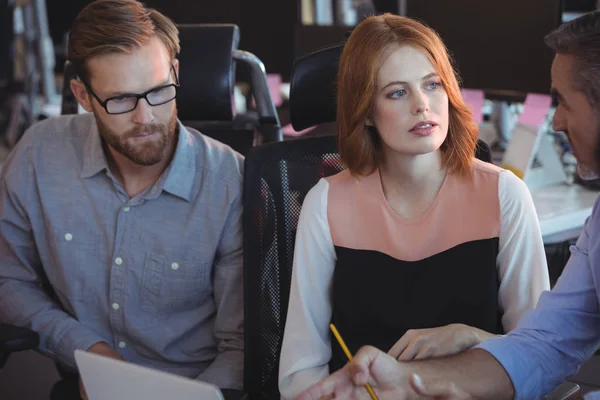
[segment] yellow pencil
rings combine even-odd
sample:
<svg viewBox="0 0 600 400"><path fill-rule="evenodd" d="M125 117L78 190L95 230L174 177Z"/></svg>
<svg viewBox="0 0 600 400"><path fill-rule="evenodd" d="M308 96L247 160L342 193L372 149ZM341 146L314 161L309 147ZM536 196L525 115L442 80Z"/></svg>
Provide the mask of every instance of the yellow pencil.
<svg viewBox="0 0 600 400"><path fill-rule="evenodd" d="M334 325L334 324L330 323L330 328L342 349L346 355L349 361L350 360L351 361L353 357L346 345L341 336ZM378 399L372 388L369 384L370 383L366 383L365 387L369 394L372 400L378 400Z"/></svg>

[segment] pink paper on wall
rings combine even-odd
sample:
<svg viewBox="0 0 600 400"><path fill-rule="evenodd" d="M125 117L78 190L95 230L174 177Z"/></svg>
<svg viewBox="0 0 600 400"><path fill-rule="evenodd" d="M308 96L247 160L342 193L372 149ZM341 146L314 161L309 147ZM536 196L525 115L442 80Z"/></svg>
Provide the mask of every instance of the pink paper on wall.
<svg viewBox="0 0 600 400"><path fill-rule="evenodd" d="M473 118L476 123L479 124L483 122L483 110L484 102L485 98L483 90L471 89L461 89L461 92L464 102L470 107L473 114Z"/></svg>
<svg viewBox="0 0 600 400"><path fill-rule="evenodd" d="M281 95L282 78L280 74L267 74L267 83L269 91L275 107L280 107L283 103L283 99ZM252 106L256 108L256 104L254 96L252 96Z"/></svg>
<svg viewBox="0 0 600 400"><path fill-rule="evenodd" d="M540 126L544 121L548 113L552 103L551 95L535 94L528 94L525 101L523 112L519 115L518 123L533 126Z"/></svg>
<svg viewBox="0 0 600 400"><path fill-rule="evenodd" d="M275 107L278 107L282 105L283 101L281 94L281 90L282 76L279 74L267 74L267 82Z"/></svg>
<svg viewBox="0 0 600 400"><path fill-rule="evenodd" d="M303 135L315 129L316 127L317 126L313 126L300 131L295 131L291 124L288 124L282 127L282 131L283 135L295 137L298 137Z"/></svg>

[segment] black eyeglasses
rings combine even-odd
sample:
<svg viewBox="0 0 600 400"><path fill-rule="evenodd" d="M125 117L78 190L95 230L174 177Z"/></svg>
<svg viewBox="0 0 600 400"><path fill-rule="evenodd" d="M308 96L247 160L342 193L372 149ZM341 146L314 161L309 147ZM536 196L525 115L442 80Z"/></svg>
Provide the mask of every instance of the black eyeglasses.
<svg viewBox="0 0 600 400"><path fill-rule="evenodd" d="M104 100L100 99L86 82L82 81L92 95L105 110L109 114L123 114L133 111L137 106L140 99L144 99L152 106L157 106L168 103L176 98L179 88L179 83L176 72L173 66L172 67L176 83L169 84L157 87L140 94L129 94L111 97Z"/></svg>

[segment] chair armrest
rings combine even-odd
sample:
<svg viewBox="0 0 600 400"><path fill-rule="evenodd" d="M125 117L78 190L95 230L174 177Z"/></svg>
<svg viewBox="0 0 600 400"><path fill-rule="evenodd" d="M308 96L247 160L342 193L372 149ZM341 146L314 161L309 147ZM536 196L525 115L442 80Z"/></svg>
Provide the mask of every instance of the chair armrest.
<svg viewBox="0 0 600 400"><path fill-rule="evenodd" d="M16 326L7 324L0 324L0 368L3 367L10 353L32 349L36 348L39 344L39 337L38 333L26 328Z"/></svg>

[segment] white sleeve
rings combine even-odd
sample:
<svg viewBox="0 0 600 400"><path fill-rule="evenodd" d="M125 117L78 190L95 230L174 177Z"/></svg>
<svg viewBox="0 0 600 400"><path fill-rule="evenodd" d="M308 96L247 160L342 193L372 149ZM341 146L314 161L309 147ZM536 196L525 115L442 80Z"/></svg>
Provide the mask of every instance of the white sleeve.
<svg viewBox="0 0 600 400"><path fill-rule="evenodd" d="M329 375L329 362L331 358L331 347L328 327L331 320L331 289L336 257L328 223L327 210L328 182L322 178L309 192L304 200L300 215L296 236L289 304L279 366L279 389L283 399L295 399L303 390Z"/></svg>
<svg viewBox="0 0 600 400"><path fill-rule="evenodd" d="M550 289L549 275L544 246L538 219L531 195L525 183L511 172L507 170L502 172L499 177L500 227L499 250L497 258L497 266L500 283L499 292L499 306L503 312L502 325L506 333L514 329L523 315L535 307L542 292Z"/></svg>

